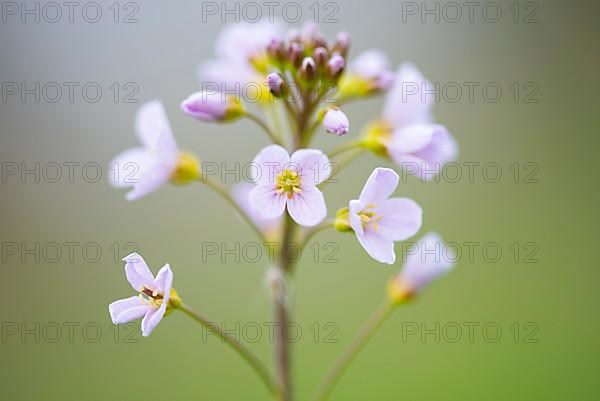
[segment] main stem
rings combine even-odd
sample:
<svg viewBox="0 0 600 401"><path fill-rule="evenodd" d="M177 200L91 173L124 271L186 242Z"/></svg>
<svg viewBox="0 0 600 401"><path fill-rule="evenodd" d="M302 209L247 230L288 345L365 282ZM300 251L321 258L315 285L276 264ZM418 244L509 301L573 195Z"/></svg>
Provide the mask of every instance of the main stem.
<svg viewBox="0 0 600 401"><path fill-rule="evenodd" d="M288 306L292 303L288 302L289 294L286 293L287 287L283 286L281 295L275 299L275 319L277 324L275 334L275 360L276 374L280 390L281 401L290 401L293 399L291 375L291 365L290 344L286 337L286 327L290 320ZM291 244L294 239L296 226L294 222L288 214L286 214L283 238L279 251L277 268L281 270L282 276L290 273L293 269L293 265L295 261L291 260L288 254Z"/></svg>
<svg viewBox="0 0 600 401"><path fill-rule="evenodd" d="M187 315L201 324L209 330L218 336L221 340L229 345L252 367L269 390L274 396L278 394L278 391L267 368L263 365L261 361L245 347L236 340L236 339L226 332L218 325L187 306L183 304L177 308Z"/></svg>
<svg viewBox="0 0 600 401"><path fill-rule="evenodd" d="M380 328L382 324L390 314L393 309L389 302L384 302L373 314L361 329L357 335L336 361L318 387L310 401L323 401L327 400L333 389L349 365L376 331Z"/></svg>

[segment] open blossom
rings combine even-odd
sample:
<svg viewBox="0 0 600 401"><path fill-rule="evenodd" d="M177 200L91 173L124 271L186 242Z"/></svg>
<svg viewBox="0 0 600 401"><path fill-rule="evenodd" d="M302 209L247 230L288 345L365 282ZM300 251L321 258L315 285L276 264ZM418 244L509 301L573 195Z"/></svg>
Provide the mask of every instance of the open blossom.
<svg viewBox="0 0 600 401"><path fill-rule="evenodd" d="M169 181L177 169L178 164L179 152L174 138L162 103L158 101L152 101L141 106L137 113L135 121L135 132L142 146L127 150L118 155L111 161L110 165L115 174L110 177L110 182L113 186L121 188L128 187L134 187L126 196L127 200L136 200L157 189Z"/></svg>
<svg viewBox="0 0 600 401"><path fill-rule="evenodd" d="M372 258L382 263L393 264L395 260L394 241L402 241L416 234L422 225L422 210L413 200L405 198L389 198L393 193L398 185L399 177L397 173L390 169L384 168L376 168L369 177L361 192L358 200L351 200L349 204L349 222L361 245Z"/></svg>
<svg viewBox="0 0 600 401"><path fill-rule="evenodd" d="M173 274L168 264L162 267L155 278L142 257L138 253L133 253L123 259L125 263L125 271L127 279L135 291L140 292L138 295L116 301L109 305L109 313L114 324L125 324L143 317L141 327L143 336L148 336L155 328L165 315L168 307L180 301L176 294L172 289Z"/></svg>
<svg viewBox="0 0 600 401"><path fill-rule="evenodd" d="M250 204L265 218L275 218L281 216L287 207L289 215L299 224L305 226L313 226L319 223L326 217L327 211L324 195L316 186L325 180L331 173L331 164L325 154L319 150L311 149L299 149L290 156L284 148L278 145L272 145L263 149L254 159L256 187L250 192Z"/></svg>
<svg viewBox="0 0 600 401"><path fill-rule="evenodd" d="M348 118L345 113L336 107L331 107L324 114L322 123L325 128L327 132L340 136L347 134L349 130L349 122Z"/></svg>
<svg viewBox="0 0 600 401"><path fill-rule="evenodd" d="M400 303L410 298L419 293L434 280L445 274L451 270L455 264L456 256L450 252L445 246L440 236L436 233L430 232L417 242L413 253L408 254L402 271L394 277L390 283L389 290L389 296L394 303Z"/></svg>
<svg viewBox="0 0 600 401"><path fill-rule="evenodd" d="M382 118L391 126L391 136L382 139L387 149L389 156L406 171L420 176L422 180L429 180L438 173L444 165L457 157L458 146L455 140L445 127L434 123L431 111L435 100L432 94L432 86L412 64L405 64L400 67L397 73L394 85L390 90L386 99Z"/></svg>
<svg viewBox="0 0 600 401"><path fill-rule="evenodd" d="M250 194L255 185L245 182L237 184L232 188L232 195L234 199L243 211L258 228L264 233L267 238L274 237L281 232L283 220L281 217L271 218L267 218L263 217L259 210L255 209L250 203Z"/></svg>

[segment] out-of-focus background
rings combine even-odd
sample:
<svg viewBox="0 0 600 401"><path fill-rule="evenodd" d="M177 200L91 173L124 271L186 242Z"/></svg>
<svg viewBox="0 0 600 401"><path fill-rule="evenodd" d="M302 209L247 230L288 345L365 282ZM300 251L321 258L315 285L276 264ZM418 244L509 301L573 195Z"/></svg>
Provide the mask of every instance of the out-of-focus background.
<svg viewBox="0 0 600 401"><path fill-rule="evenodd" d="M167 317L149 338L142 338L138 323L116 329L110 321L106 305L116 299L132 295L119 259L137 247L154 271L168 261L175 272L174 284L185 301L245 339L268 364L272 359L266 322L273 321L263 279L269 260L242 253L239 261L224 249L243 249L256 238L217 196L203 186L167 187L133 204L124 201L124 192L109 187L107 163L119 152L136 144L132 121L139 104L157 97L164 102L179 145L205 160L232 165L249 161L267 143L263 134L247 120L228 125L201 124L181 115L179 101L200 87L196 75L197 64L214 56L214 41L224 25L221 14L202 16L206 2L120 2L78 3L69 16L69 7L60 2L61 18L44 2L3 2L0 29L1 132L0 235L2 250L0 289L0 400L206 399L220 400L269 398L251 370L229 349L178 312ZM435 107L436 118L450 129L460 144L461 178L424 184L411 177L404 178L396 194L413 198L425 209L422 234L433 229L462 251L456 270L411 305L396 312L349 369L331 398L335 400L421 400L596 399L599 351L597 231L599 197L596 158L598 139L599 4L592 1L481 1L471 12L463 3L367 1L313 2L297 2L303 20L316 20L329 37L344 29L353 34L352 55L372 47L383 49L396 66L409 60L447 91ZM306 399L327 368L383 296L386 281L402 264L386 267L371 260L352 235L324 232L300 264L295 285L294 320L302 331L292 351L297 399ZM357 195L373 167L392 165L369 155L349 166L325 192L331 214ZM380 114L382 98L345 106L352 123L350 136L357 136L362 126ZM295 9L277 1L275 16L292 21ZM340 139L320 133L316 145L330 150ZM235 10L236 2L216 3L220 11ZM206 255L206 243L219 244L217 255ZM54 82L63 88L61 98L55 100ZM336 263L323 263L331 251ZM476 84L471 99L466 85ZM243 20L244 2L236 4ZM257 2L266 17L269 7ZM70 101L68 83L75 83Z"/></svg>

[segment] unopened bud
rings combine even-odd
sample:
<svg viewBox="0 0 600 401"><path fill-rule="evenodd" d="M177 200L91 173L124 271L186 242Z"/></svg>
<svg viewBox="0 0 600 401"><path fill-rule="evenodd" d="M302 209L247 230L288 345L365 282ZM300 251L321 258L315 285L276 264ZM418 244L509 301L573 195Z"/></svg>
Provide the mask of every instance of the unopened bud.
<svg viewBox="0 0 600 401"><path fill-rule="evenodd" d="M337 52L344 57L346 57L348 53L350 46L350 35L346 32L339 32L336 37L336 41L334 45L333 50L335 52Z"/></svg>
<svg viewBox="0 0 600 401"><path fill-rule="evenodd" d="M331 107L322 114L322 125L326 128L327 132L340 136L347 134L349 130L349 122L348 118L343 111L336 107Z"/></svg>
<svg viewBox="0 0 600 401"><path fill-rule="evenodd" d="M289 47L288 52L288 59L292 65L296 68L299 68L301 64L304 57L304 47L300 43L292 42Z"/></svg>
<svg viewBox="0 0 600 401"><path fill-rule="evenodd" d="M332 78L339 78L343 72L346 64L345 58L340 55L336 53L330 59L327 64L327 71L328 75Z"/></svg>
<svg viewBox="0 0 600 401"><path fill-rule="evenodd" d="M267 77L267 84L271 93L275 96L277 97L281 96L281 95L283 91L284 80L282 75L281 74L277 72L272 72L274 73L270 73Z"/></svg>
<svg viewBox="0 0 600 401"><path fill-rule="evenodd" d="M317 76L317 71L316 64L315 60L311 57L305 57L302 62L301 72L304 78L305 78L309 80L314 80Z"/></svg>
<svg viewBox="0 0 600 401"><path fill-rule="evenodd" d="M326 48L324 47L317 47L313 52L313 57L317 65L320 67L324 66L326 64L328 57L328 52Z"/></svg>

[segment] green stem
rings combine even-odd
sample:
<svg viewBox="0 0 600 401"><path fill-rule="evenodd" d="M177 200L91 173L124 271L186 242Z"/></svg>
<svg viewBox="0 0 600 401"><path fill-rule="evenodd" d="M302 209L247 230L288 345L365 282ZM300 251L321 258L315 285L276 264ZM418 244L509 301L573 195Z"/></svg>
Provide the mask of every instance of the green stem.
<svg viewBox="0 0 600 401"><path fill-rule="evenodd" d="M361 329L353 340L336 361L318 387L310 401L326 401L341 377L350 364L373 335L380 327L393 310L393 306L388 302L386 302L377 309Z"/></svg>
<svg viewBox="0 0 600 401"><path fill-rule="evenodd" d="M340 146L333 150L328 153L328 157L331 159L339 155L351 150L360 148L363 146L363 142L360 140L356 141L353 141Z"/></svg>
<svg viewBox="0 0 600 401"><path fill-rule="evenodd" d="M218 336L221 340L225 342L235 350L255 371L274 397L278 397L278 390L271 375L268 370L256 356L244 346L237 341L233 336L222 330L220 326L206 318L197 312L192 310L187 306L182 304L177 308L185 314L201 324L206 328Z"/></svg>
<svg viewBox="0 0 600 401"><path fill-rule="evenodd" d="M306 231L302 240L300 248L304 248L308 243L313 236L322 231L329 228L333 228L335 223L335 219L327 219L318 225L307 230Z"/></svg>
<svg viewBox="0 0 600 401"><path fill-rule="evenodd" d="M207 177L201 177L199 181L205 184L212 189L230 204L255 232L264 243L268 242L264 234L248 216L241 208L237 202L232 198L228 191L224 186L217 182Z"/></svg>
<svg viewBox="0 0 600 401"><path fill-rule="evenodd" d="M269 127L260 117L252 113L246 111L245 116L245 117L254 122L260 127L264 130L264 132L268 135L272 142L281 146L283 146L281 140Z"/></svg>

